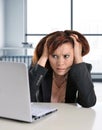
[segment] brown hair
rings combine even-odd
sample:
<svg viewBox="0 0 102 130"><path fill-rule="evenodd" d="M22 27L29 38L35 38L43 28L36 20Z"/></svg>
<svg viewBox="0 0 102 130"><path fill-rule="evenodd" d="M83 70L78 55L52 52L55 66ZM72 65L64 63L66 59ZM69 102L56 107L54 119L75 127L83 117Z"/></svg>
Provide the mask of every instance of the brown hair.
<svg viewBox="0 0 102 130"><path fill-rule="evenodd" d="M72 36L70 35L74 34L78 36L78 39L82 45L82 56L84 56L89 53L90 49L90 48L89 44L87 40L84 36L85 35L83 35L80 33L76 31L72 30L66 30L64 31L68 36Z"/></svg>
<svg viewBox="0 0 102 130"><path fill-rule="evenodd" d="M76 31L68 30L64 30L66 31L57 31L49 34L42 38L37 45L35 49L34 54L32 59L32 63L33 65L37 63L37 62L41 56L43 52L44 46L44 45L47 41L47 45L49 54L52 54L58 47L67 42L72 43L72 44L74 48L74 42L72 38L70 37L72 34L76 34L78 36L78 40L82 43L82 56L86 55L89 51L89 46L88 42L84 36L78 32ZM47 68L51 68L49 62L50 61L47 61L46 66Z"/></svg>

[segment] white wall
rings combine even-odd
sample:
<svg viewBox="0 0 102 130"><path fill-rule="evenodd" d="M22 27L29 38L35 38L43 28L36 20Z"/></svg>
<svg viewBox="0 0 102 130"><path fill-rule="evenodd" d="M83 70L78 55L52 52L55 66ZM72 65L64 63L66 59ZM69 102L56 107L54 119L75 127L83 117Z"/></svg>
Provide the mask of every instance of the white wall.
<svg viewBox="0 0 102 130"><path fill-rule="evenodd" d="M0 48L2 48L4 44L4 3L3 2L5 1L1 0L0 1Z"/></svg>

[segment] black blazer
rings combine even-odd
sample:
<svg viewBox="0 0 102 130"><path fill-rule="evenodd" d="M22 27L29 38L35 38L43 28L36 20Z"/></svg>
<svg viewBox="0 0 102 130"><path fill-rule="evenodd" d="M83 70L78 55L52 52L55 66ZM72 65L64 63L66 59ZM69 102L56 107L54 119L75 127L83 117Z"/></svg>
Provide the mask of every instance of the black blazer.
<svg viewBox="0 0 102 130"><path fill-rule="evenodd" d="M79 103L81 106L86 107L91 107L95 105L96 101L96 97L93 84L92 81L90 72L92 67L91 64L89 64L82 62L84 63L81 63L73 65L68 73L68 77L66 89L65 103ZM43 67L37 64L34 67L30 66L29 71L29 82L30 86L31 100L33 102L39 101L40 102L50 102L51 98L52 79L52 71L50 71Z"/></svg>

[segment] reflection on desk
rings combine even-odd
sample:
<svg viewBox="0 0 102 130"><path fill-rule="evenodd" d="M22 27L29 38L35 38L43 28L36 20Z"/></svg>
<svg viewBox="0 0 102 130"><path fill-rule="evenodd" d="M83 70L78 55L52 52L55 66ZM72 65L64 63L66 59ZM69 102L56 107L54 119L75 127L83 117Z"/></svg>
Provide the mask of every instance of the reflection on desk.
<svg viewBox="0 0 102 130"><path fill-rule="evenodd" d="M34 123L29 123L21 122L13 120L5 119L0 118L0 130L102 130L101 119L102 121L102 104L100 103L95 106L91 108L83 108L78 105L78 106L73 104L57 103L53 104L52 102L52 105L57 107L58 109L58 111L47 116L38 120L33 122Z"/></svg>

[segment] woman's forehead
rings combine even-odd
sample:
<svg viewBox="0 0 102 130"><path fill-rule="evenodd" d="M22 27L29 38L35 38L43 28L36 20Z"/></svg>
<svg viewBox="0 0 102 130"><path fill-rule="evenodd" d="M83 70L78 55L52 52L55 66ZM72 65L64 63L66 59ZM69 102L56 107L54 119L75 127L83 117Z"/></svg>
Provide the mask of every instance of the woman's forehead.
<svg viewBox="0 0 102 130"><path fill-rule="evenodd" d="M59 46L58 47L54 52L55 54L55 52L58 53L60 52L61 54L61 52L66 53L73 51L73 47L72 44L66 43L64 44L63 44Z"/></svg>

